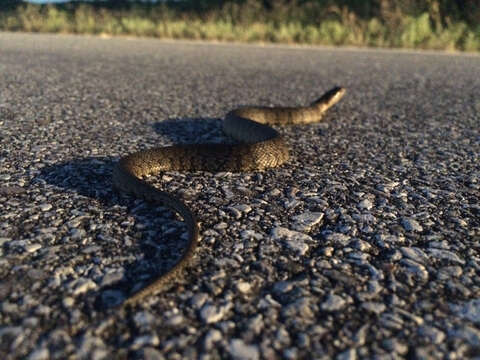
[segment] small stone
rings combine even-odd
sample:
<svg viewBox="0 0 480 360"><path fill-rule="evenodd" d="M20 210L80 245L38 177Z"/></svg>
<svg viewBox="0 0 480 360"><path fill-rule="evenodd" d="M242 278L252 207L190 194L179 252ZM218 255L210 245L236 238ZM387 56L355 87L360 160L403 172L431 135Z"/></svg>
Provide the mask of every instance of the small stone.
<svg viewBox="0 0 480 360"><path fill-rule="evenodd" d="M227 228L228 228L228 224L225 222L221 222L217 224L214 227L215 230L223 230Z"/></svg>
<svg viewBox="0 0 480 360"><path fill-rule="evenodd" d="M377 315L378 315L382 313L386 310L386 305L382 303L374 302L366 302L362 303L361 307L369 312L373 313Z"/></svg>
<svg viewBox="0 0 480 360"><path fill-rule="evenodd" d="M250 239L257 240L261 240L263 237L263 235L252 230L243 230L240 234L241 238L244 240L252 240Z"/></svg>
<svg viewBox="0 0 480 360"><path fill-rule="evenodd" d="M407 311L400 308L396 308L395 310L404 317L414 322L418 325L423 325L424 321L422 317L415 315Z"/></svg>
<svg viewBox="0 0 480 360"><path fill-rule="evenodd" d="M358 203L357 207L361 209L370 210L372 207L373 209L373 204L369 199L365 199Z"/></svg>
<svg viewBox="0 0 480 360"><path fill-rule="evenodd" d="M24 188L20 186L12 185L14 186L0 186L0 195L10 195L21 194L27 191Z"/></svg>
<svg viewBox="0 0 480 360"><path fill-rule="evenodd" d="M24 247L25 250L30 253L36 252L38 250L42 248L42 245L37 243L35 244L31 244Z"/></svg>
<svg viewBox="0 0 480 360"><path fill-rule="evenodd" d="M334 249L333 247L329 246L327 247L326 247L321 250L321 254L327 257L331 257L333 255Z"/></svg>
<svg viewBox="0 0 480 360"><path fill-rule="evenodd" d="M347 235L341 233L333 232L335 233L330 233L326 235L325 236L325 240L333 242L337 245L342 246L346 246L351 237Z"/></svg>
<svg viewBox="0 0 480 360"><path fill-rule="evenodd" d="M356 352L355 348L351 348L351 349L346 350L336 356L335 360L356 360Z"/></svg>
<svg viewBox="0 0 480 360"><path fill-rule="evenodd" d="M39 205L39 207L42 212L46 212L52 209L53 208L52 204L47 203L43 203Z"/></svg>
<svg viewBox="0 0 480 360"><path fill-rule="evenodd" d="M94 245L86 247L82 251L82 253L87 254L97 253L101 251L102 247L100 246Z"/></svg>
<svg viewBox="0 0 480 360"><path fill-rule="evenodd" d="M155 334L152 335L150 335L152 334L146 335L140 336L135 338L131 346L129 347L133 350L137 350L143 347L148 346L154 346L152 347L158 346L159 342L160 342L158 336Z"/></svg>
<svg viewBox="0 0 480 360"><path fill-rule="evenodd" d="M92 279L84 278L78 278L80 279L76 279L71 285L72 290L73 288L72 294L75 295L79 295L84 293L97 287L96 283L91 280Z"/></svg>
<svg viewBox="0 0 480 360"><path fill-rule="evenodd" d="M293 347L294 348L291 348L284 350L283 355L284 358L288 360L294 360L298 359L298 349Z"/></svg>
<svg viewBox="0 0 480 360"><path fill-rule="evenodd" d="M219 330L215 329L210 329L205 336L203 343L203 345L206 351L208 351L212 349L215 343L221 340L222 338L222 334Z"/></svg>
<svg viewBox="0 0 480 360"><path fill-rule="evenodd" d="M87 359L96 359L98 360L106 358L107 353L106 350L105 345L100 337L96 337L91 335L90 333L86 333L86 334L82 336L79 346L77 346L76 351L74 358Z"/></svg>
<svg viewBox="0 0 480 360"><path fill-rule="evenodd" d="M273 291L276 293L285 293L293 289L294 285L294 283L292 282L284 281L280 281L276 283L275 283L273 287Z"/></svg>
<svg viewBox="0 0 480 360"><path fill-rule="evenodd" d="M401 247L400 251L401 251L402 255L418 263L425 265L428 261L428 257L426 253L420 249L416 247Z"/></svg>
<svg viewBox="0 0 480 360"><path fill-rule="evenodd" d="M401 259L399 263L404 266L404 267L407 271L411 273L419 280L423 282L427 281L429 277L428 272L424 266L416 262L409 259Z"/></svg>
<svg viewBox="0 0 480 360"><path fill-rule="evenodd" d="M465 264L465 260L464 260L454 253L450 251L446 250L433 248L429 248L427 251L431 256L441 260L446 260L453 263L457 263L463 265Z"/></svg>
<svg viewBox="0 0 480 360"><path fill-rule="evenodd" d="M362 240L356 239L351 242L350 245L353 248L363 252L369 251L372 247L368 242Z"/></svg>
<svg viewBox="0 0 480 360"><path fill-rule="evenodd" d="M259 359L259 351L258 346L254 345L247 345L243 340L239 339L232 339L229 344L228 350L233 359L244 360L255 360Z"/></svg>
<svg viewBox="0 0 480 360"><path fill-rule="evenodd" d="M463 273L463 270L461 266L448 266L441 268L437 273L437 278L441 280L447 280L460 277Z"/></svg>
<svg viewBox="0 0 480 360"><path fill-rule="evenodd" d="M293 226L295 230L303 232L308 232L314 226L319 223L323 219L324 215L323 213L317 212L305 212L305 213L292 217L295 222Z"/></svg>
<svg viewBox="0 0 480 360"><path fill-rule="evenodd" d="M273 239L278 241L282 240L287 247L292 250L296 252L300 255L304 256L310 247L305 243L308 241L312 241L311 237L305 234L285 228L281 227L277 227L272 230L272 235Z"/></svg>
<svg viewBox="0 0 480 360"><path fill-rule="evenodd" d="M342 297L334 294L329 294L324 302L322 303L321 308L323 310L332 312L335 311L340 310L345 306L346 302Z"/></svg>
<svg viewBox="0 0 480 360"><path fill-rule="evenodd" d="M311 309L312 300L306 297L298 299L292 303L284 307L283 306L282 315L286 318L313 318L314 314Z"/></svg>
<svg viewBox="0 0 480 360"><path fill-rule="evenodd" d="M239 204L232 207L234 208L241 212L245 214L248 214L252 209L253 208L249 205L243 204Z"/></svg>
<svg viewBox="0 0 480 360"><path fill-rule="evenodd" d="M62 303L64 307L69 308L73 306L75 302L74 298L68 296L63 298Z"/></svg>
<svg viewBox="0 0 480 360"><path fill-rule="evenodd" d="M18 304L16 303L6 301L2 301L4 302L0 303L0 308L2 312L9 314L14 314L14 313L18 312Z"/></svg>
<svg viewBox="0 0 480 360"><path fill-rule="evenodd" d="M142 311L135 314L134 319L135 325L140 329L141 329L145 330L150 328L155 322L155 318L150 312L146 311Z"/></svg>
<svg viewBox="0 0 480 360"><path fill-rule="evenodd" d="M84 229L78 228L72 228L72 229L70 232L71 239L77 241L75 240L80 240L85 238L86 236L86 232Z"/></svg>
<svg viewBox="0 0 480 360"><path fill-rule="evenodd" d="M249 319L248 324L248 329L252 331L253 333L259 335L262 330L264 326L263 316L260 314L257 315Z"/></svg>
<svg viewBox="0 0 480 360"><path fill-rule="evenodd" d="M386 339L382 342L384 349L388 350L388 351L397 353L401 355L407 354L408 350L408 346L397 339L393 338L389 339Z"/></svg>
<svg viewBox="0 0 480 360"><path fill-rule="evenodd" d="M414 219L410 218L405 218L403 219L402 220L402 225L406 231L415 231L419 232L423 231L423 229L421 225Z"/></svg>
<svg viewBox="0 0 480 360"><path fill-rule="evenodd" d="M480 325L480 299L474 299L467 302L465 302L461 305L451 304L450 307L452 311L456 313L460 318L466 319Z"/></svg>
<svg viewBox="0 0 480 360"><path fill-rule="evenodd" d="M234 207L229 207L228 209L231 214L232 214L235 219L240 219L242 215L242 212Z"/></svg>
<svg viewBox="0 0 480 360"><path fill-rule="evenodd" d="M380 321L380 325L386 328L391 329L398 330L402 329L404 325L404 321L403 320L399 315L390 313L383 313L381 316Z"/></svg>
<svg viewBox="0 0 480 360"><path fill-rule="evenodd" d="M439 344L443 342L446 337L445 333L436 328L432 326L427 326L426 325L419 327L418 330L419 335L427 338L429 342L435 344Z"/></svg>
<svg viewBox="0 0 480 360"><path fill-rule="evenodd" d="M112 269L105 274L102 279L100 286L105 287L119 282L124 278L125 274L125 269L121 268L119 269Z"/></svg>
<svg viewBox="0 0 480 360"><path fill-rule="evenodd" d="M44 347L35 350L31 353L30 354L27 359L30 360L47 360L50 358L50 354L48 348L42 348Z"/></svg>
<svg viewBox="0 0 480 360"><path fill-rule="evenodd" d="M208 294L204 293L197 293L190 299L190 303L193 309L200 309L205 303L208 298Z"/></svg>
<svg viewBox="0 0 480 360"><path fill-rule="evenodd" d="M242 281L240 281L236 283L237 290L245 294L249 292L251 288L251 287L250 283Z"/></svg>
<svg viewBox="0 0 480 360"><path fill-rule="evenodd" d="M448 336L454 338L458 338L464 340L470 344L472 346L479 348L480 346L480 330L468 325L466 325L461 328L459 328L453 329L448 332Z"/></svg>
<svg viewBox="0 0 480 360"><path fill-rule="evenodd" d="M166 320L166 324L170 326L177 326L183 323L184 319L182 315L178 314L177 314L170 317Z"/></svg>
<svg viewBox="0 0 480 360"><path fill-rule="evenodd" d="M211 323L215 323L221 320L225 315L229 308L228 306L217 306L209 304L205 304L200 311L200 316L204 323L210 324Z"/></svg>
<svg viewBox="0 0 480 360"><path fill-rule="evenodd" d="M141 350L142 352L142 356L141 358L145 360L164 360L165 358L160 351L152 347L146 347Z"/></svg>

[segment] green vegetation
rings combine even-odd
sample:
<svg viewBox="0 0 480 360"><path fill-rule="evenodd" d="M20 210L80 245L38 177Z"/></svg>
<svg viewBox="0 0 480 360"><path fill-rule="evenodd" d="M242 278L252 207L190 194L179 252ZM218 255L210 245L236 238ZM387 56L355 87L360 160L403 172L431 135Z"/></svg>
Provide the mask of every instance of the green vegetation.
<svg viewBox="0 0 480 360"><path fill-rule="evenodd" d="M465 0L301 0L269 0L192 1L159 3L141 3L125 1L113 1L40 5L28 4L13 0L7 0L0 8L0 30L15 31L144 36L154 37L230 41L291 43L411 48L474 51L480 51L480 5L476 5L477 1Z"/></svg>

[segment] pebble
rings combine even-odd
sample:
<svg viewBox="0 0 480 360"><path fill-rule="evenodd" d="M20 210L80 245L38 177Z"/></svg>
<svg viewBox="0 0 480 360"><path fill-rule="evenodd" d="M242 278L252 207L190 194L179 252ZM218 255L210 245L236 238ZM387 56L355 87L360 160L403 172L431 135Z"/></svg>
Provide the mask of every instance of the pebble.
<svg viewBox="0 0 480 360"><path fill-rule="evenodd" d="M311 237L305 234L285 228L281 227L277 227L272 230L271 234L274 240L278 241L282 241L288 248L296 252L300 255L305 255L309 248L309 245L305 242L309 242L313 241Z"/></svg>
<svg viewBox="0 0 480 360"><path fill-rule="evenodd" d="M352 348L344 351L337 355L335 359L338 360L356 360L357 358L356 350L353 348Z"/></svg>
<svg viewBox="0 0 480 360"><path fill-rule="evenodd" d="M250 205L244 204L240 204L238 205L234 205L233 208L234 208L242 213L247 214L252 211L252 207Z"/></svg>
<svg viewBox="0 0 480 360"><path fill-rule="evenodd" d="M241 281L240 281L236 283L236 287L238 291L245 294L250 292L251 286L251 284L247 282Z"/></svg>
<svg viewBox="0 0 480 360"><path fill-rule="evenodd" d="M142 359L147 360L164 360L165 358L160 351L154 348L150 347L144 347L142 350Z"/></svg>
<svg viewBox="0 0 480 360"><path fill-rule="evenodd" d="M65 306L67 308L71 308L75 303L75 301L73 297L67 296L68 297L64 297L62 301L63 306Z"/></svg>
<svg viewBox="0 0 480 360"><path fill-rule="evenodd" d="M49 203L43 203L39 205L39 207L42 212L46 212L51 210L53 207L53 205Z"/></svg>
<svg viewBox="0 0 480 360"><path fill-rule="evenodd" d="M473 322L480 325L480 299L474 299L460 304L450 304L451 310L458 316L462 318Z"/></svg>
<svg viewBox="0 0 480 360"><path fill-rule="evenodd" d="M170 326L177 326L181 325L184 321L184 317L182 315L178 314L170 317L166 320L166 324Z"/></svg>
<svg viewBox="0 0 480 360"><path fill-rule="evenodd" d="M103 287L112 285L119 282L120 281L125 277L125 271L124 267L119 269L110 269L102 278L100 285L101 286Z"/></svg>
<svg viewBox="0 0 480 360"><path fill-rule="evenodd" d="M400 260L400 265L403 265L405 270L409 272L419 280L422 282L426 282L428 280L429 276L428 272L424 266L412 260L408 259L404 259Z"/></svg>
<svg viewBox="0 0 480 360"><path fill-rule="evenodd" d="M346 304L346 302L341 296L333 294L329 294L325 300L321 305L321 310L332 312L340 310L344 308Z"/></svg>
<svg viewBox="0 0 480 360"><path fill-rule="evenodd" d="M239 360L258 360L260 357L259 350L257 345L248 345L241 339L232 339L229 343L228 351L232 358Z"/></svg>
<svg viewBox="0 0 480 360"><path fill-rule="evenodd" d="M414 231L419 232L423 231L423 227L414 219L410 218L406 218L402 219L402 225L406 231Z"/></svg>
<svg viewBox="0 0 480 360"><path fill-rule="evenodd" d="M72 289L72 294L76 296L85 293L90 290L96 289L97 287L96 283L90 279L86 278L78 278L71 283L69 287Z"/></svg>
<svg viewBox="0 0 480 360"><path fill-rule="evenodd" d="M385 339L382 343L383 347L390 352L396 353L401 355L405 355L408 351L408 347L406 344L399 340L394 338L388 338L390 339Z"/></svg>
<svg viewBox="0 0 480 360"><path fill-rule="evenodd" d="M304 297L296 300L292 303L288 304L287 306L283 308L282 313L285 317L296 318L300 318L305 319L310 318L310 319L314 317L314 313L311 308L311 304L314 302L310 298Z"/></svg>
<svg viewBox="0 0 480 360"><path fill-rule="evenodd" d="M243 230L240 234L241 238L245 240L261 240L263 237L263 235L259 233L252 230Z"/></svg>
<svg viewBox="0 0 480 360"><path fill-rule="evenodd" d="M147 334L149 335L144 335L136 337L130 347L133 350L137 350L143 347L150 346L154 346L152 347L158 346L159 342L159 337L155 334Z"/></svg>
<svg viewBox="0 0 480 360"><path fill-rule="evenodd" d="M427 264L429 259L428 255L422 250L420 248L414 247L401 247L400 250L403 256L423 265Z"/></svg>
<svg viewBox="0 0 480 360"><path fill-rule="evenodd" d="M340 233L334 233L336 232L332 233L329 233L325 235L325 239L326 241L330 241L334 243L339 246L346 246L350 240L352 238L348 235Z"/></svg>
<svg viewBox="0 0 480 360"><path fill-rule="evenodd" d="M150 329L155 323L155 316L151 313L147 311L141 311L136 313L133 319L137 328L141 329L143 331Z"/></svg>
<svg viewBox="0 0 480 360"><path fill-rule="evenodd" d="M427 342L435 344L440 344L445 340L446 336L444 332L432 326L423 325L418 328L418 334L423 337L427 338Z"/></svg>
<svg viewBox="0 0 480 360"><path fill-rule="evenodd" d="M222 334L219 330L215 329L210 329L205 336L203 342L203 346L206 351L209 351L214 347L215 343L219 342L222 338Z"/></svg>
<svg viewBox="0 0 480 360"><path fill-rule="evenodd" d="M370 210L372 209L374 205L373 204L369 199L365 199L360 202L359 202L357 206L359 209Z"/></svg>
<svg viewBox="0 0 480 360"><path fill-rule="evenodd" d="M41 249L42 247L42 245L37 243L35 244L30 244L25 246L24 248L27 252L32 253L37 251Z"/></svg>
<svg viewBox="0 0 480 360"><path fill-rule="evenodd" d="M465 264L465 261L456 254L450 251L441 249L430 248L426 251L428 251L429 255L440 260L446 260L452 263L457 263L463 265Z"/></svg>
<svg viewBox="0 0 480 360"><path fill-rule="evenodd" d="M362 303L361 307L371 313L378 315L382 313L386 310L386 305L382 303L374 302L366 302Z"/></svg>
<svg viewBox="0 0 480 360"><path fill-rule="evenodd" d="M27 358L29 360L46 360L50 359L50 353L48 349L43 347L35 350L32 353L31 352Z"/></svg>
<svg viewBox="0 0 480 360"><path fill-rule="evenodd" d="M205 304L200 311L200 316L203 322L207 324L215 323L221 320L226 314L229 310L230 307L226 305L222 306L218 306L210 304Z"/></svg>
<svg viewBox="0 0 480 360"><path fill-rule="evenodd" d="M472 346L476 348L480 348L480 329L475 328L469 325L465 324L458 328L454 328L448 331L448 337L457 338L463 340L467 342Z"/></svg>
<svg viewBox="0 0 480 360"><path fill-rule="evenodd" d="M307 232L311 230L311 228L318 224L322 221L324 214L319 212L305 212L301 214L294 217L293 218L294 222L293 228L298 231L303 232Z"/></svg>
<svg viewBox="0 0 480 360"><path fill-rule="evenodd" d="M72 241L76 241L84 239L87 235L85 230L80 228L73 228L70 232L70 236Z"/></svg>

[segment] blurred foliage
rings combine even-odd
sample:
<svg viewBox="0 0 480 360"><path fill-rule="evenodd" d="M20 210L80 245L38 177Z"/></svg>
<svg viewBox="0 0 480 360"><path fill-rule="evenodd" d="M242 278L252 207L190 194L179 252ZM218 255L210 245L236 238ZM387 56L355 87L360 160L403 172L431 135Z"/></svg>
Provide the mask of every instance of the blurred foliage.
<svg viewBox="0 0 480 360"><path fill-rule="evenodd" d="M83 33L118 35L131 35L176 38L227 40L238 41L257 41L341 45L421 48L480 51L480 0L281 0L193 0L158 2L122 0L86 1L74 1L62 4L35 5L16 0L0 0L0 30Z"/></svg>

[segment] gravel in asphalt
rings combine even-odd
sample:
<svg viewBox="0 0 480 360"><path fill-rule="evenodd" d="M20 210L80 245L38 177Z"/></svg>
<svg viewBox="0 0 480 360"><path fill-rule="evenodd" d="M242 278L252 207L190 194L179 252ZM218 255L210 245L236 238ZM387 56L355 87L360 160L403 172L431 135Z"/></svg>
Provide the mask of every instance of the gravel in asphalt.
<svg viewBox="0 0 480 360"><path fill-rule="evenodd" d="M214 44L135 39L0 33L0 358L5 359L225 359L441 359L479 358L480 350L480 56L470 55L393 51ZM176 261L185 244L185 228L180 218L163 206L155 207L112 190L111 169L120 156L145 148L170 144L229 141L221 132L221 120L227 111L240 105L295 105L308 103L336 84L348 88L345 98L319 124L279 128L291 146L292 160L283 167L262 172L232 173L164 173L149 179L160 188L181 196L200 218L202 242L188 271L169 290L149 298L136 309L119 314L112 307Z"/></svg>

